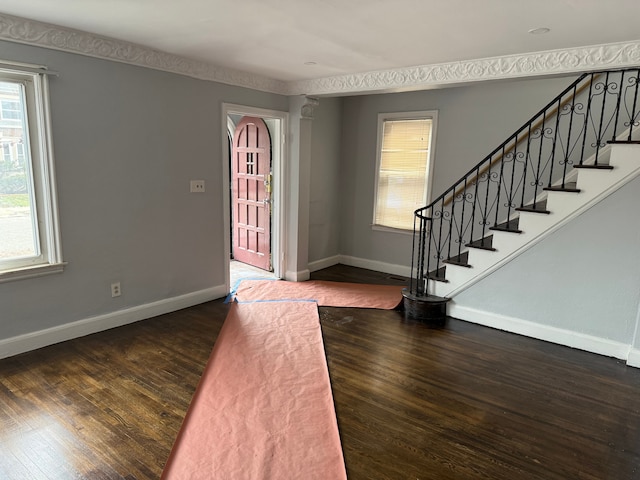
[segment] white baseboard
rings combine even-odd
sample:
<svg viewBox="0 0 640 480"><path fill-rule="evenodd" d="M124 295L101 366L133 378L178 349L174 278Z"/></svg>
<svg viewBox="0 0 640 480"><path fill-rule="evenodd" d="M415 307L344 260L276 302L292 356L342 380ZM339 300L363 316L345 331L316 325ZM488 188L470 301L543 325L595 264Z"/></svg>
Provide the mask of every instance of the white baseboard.
<svg viewBox="0 0 640 480"><path fill-rule="evenodd" d="M411 268L406 266L393 264L372 260L350 256L340 255L340 263L345 265L367 269L385 273L407 277L410 277L411 273Z"/></svg>
<svg viewBox="0 0 640 480"><path fill-rule="evenodd" d="M336 254L335 256L327 257L326 258L311 262L309 262L308 267L309 271L314 272L326 268L339 264L341 256Z"/></svg>
<svg viewBox="0 0 640 480"><path fill-rule="evenodd" d="M594 336L588 335L573 331L540 324L520 319L457 305L453 302L448 305L448 315L452 317L501 330L526 336L606 356L627 360L629 356L629 345ZM638 366L640 366L640 351L638 351Z"/></svg>
<svg viewBox="0 0 640 480"><path fill-rule="evenodd" d="M6 339L0 341L0 358L4 358L40 348L57 343L113 328L196 305L208 301L224 297L227 293L224 285L215 287L117 311L34 332L29 333Z"/></svg>
<svg viewBox="0 0 640 480"><path fill-rule="evenodd" d="M640 349L631 348L628 355L626 363L629 366L640 368Z"/></svg>
<svg viewBox="0 0 640 480"><path fill-rule="evenodd" d="M308 269L298 271L285 271L285 280L295 282L299 282L306 281L310 279L310 270Z"/></svg>

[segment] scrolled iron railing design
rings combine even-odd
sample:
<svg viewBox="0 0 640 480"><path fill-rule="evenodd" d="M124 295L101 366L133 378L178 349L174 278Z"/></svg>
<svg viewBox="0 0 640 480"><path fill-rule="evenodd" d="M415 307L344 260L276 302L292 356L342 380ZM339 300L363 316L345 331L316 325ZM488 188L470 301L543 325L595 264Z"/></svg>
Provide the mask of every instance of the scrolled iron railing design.
<svg viewBox="0 0 640 480"><path fill-rule="evenodd" d="M429 295L429 281L441 280L444 263L460 260L469 244L489 248L483 244L491 229L507 229L518 209L544 210L544 200L539 199L545 189L572 189L572 168L577 167L607 168L603 165L604 152L609 141L631 141L640 136L640 69L633 68L587 73L582 75L458 181L428 205L415 211L412 259L412 275L409 292L417 297Z"/></svg>

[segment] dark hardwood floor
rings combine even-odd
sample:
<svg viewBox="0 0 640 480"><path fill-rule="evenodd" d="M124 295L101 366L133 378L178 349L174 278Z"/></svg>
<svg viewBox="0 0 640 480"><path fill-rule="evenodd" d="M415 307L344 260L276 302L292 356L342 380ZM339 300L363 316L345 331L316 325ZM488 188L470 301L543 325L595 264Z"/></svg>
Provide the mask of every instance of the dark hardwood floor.
<svg viewBox="0 0 640 480"><path fill-rule="evenodd" d="M372 479L476 479L613 480L640 479L640 371L618 361L452 319L441 329L403 320L402 312L321 307L319 311L349 480ZM0 361L0 479L158 479L228 308L219 300ZM402 284L401 278L338 265L314 274L314 279Z"/></svg>

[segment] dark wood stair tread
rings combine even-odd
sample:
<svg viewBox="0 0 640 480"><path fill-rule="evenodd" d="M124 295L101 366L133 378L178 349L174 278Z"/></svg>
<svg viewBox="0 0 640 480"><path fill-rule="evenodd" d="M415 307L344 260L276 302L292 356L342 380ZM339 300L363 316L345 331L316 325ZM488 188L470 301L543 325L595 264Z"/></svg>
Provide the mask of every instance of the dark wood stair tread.
<svg viewBox="0 0 640 480"><path fill-rule="evenodd" d="M541 201L540 201L533 204L517 208L515 209L518 211L535 213L550 214L551 212L546 209L546 199Z"/></svg>
<svg viewBox="0 0 640 480"><path fill-rule="evenodd" d="M436 270L432 271L427 274L427 279L432 280L439 281L444 283L448 283L448 281L445 276L446 269L446 265Z"/></svg>
<svg viewBox="0 0 640 480"><path fill-rule="evenodd" d="M591 169L608 170L612 170L614 167L610 165L604 164L585 164L581 165L574 165L573 168L582 169Z"/></svg>
<svg viewBox="0 0 640 480"><path fill-rule="evenodd" d="M466 244L467 247L475 248L480 249L492 251L496 251L496 249L492 247L493 236L491 235L472 242Z"/></svg>
<svg viewBox="0 0 640 480"><path fill-rule="evenodd" d="M523 233L519 228L519 216L506 222L499 224L489 228L489 230L508 232L515 233Z"/></svg>
<svg viewBox="0 0 640 480"><path fill-rule="evenodd" d="M614 140L606 142L609 144L640 144L640 140Z"/></svg>
<svg viewBox="0 0 640 480"><path fill-rule="evenodd" d="M558 185L547 187L544 188L545 191L552 191L569 192L576 193L580 192L580 189L576 188L577 186L576 182L567 182L563 185L565 186L559 185Z"/></svg>
<svg viewBox="0 0 640 480"><path fill-rule="evenodd" d="M468 251L455 256L449 258L443 261L443 263L461 266L464 267L470 268L470 265L468 263Z"/></svg>

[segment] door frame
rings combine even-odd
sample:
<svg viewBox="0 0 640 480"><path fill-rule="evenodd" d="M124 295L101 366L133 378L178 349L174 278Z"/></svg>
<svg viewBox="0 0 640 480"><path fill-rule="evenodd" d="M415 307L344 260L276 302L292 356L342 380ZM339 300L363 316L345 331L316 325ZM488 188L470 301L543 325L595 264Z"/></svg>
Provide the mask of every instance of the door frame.
<svg viewBox="0 0 640 480"><path fill-rule="evenodd" d="M287 197L288 191L286 179L288 174L286 157L287 153L286 144L289 128L289 113L285 112L223 102L222 107L222 187L223 198L224 264L225 285L226 291L230 292L230 265L231 247L230 234L231 230L230 203L231 174L229 166L230 162L228 143L228 120L230 115L252 116L262 118L270 129L271 136L273 180L272 187L271 222L271 249L273 273L278 278L283 278L285 270L285 262L286 240L285 229L287 214ZM274 127L272 132L270 125L273 121Z"/></svg>

